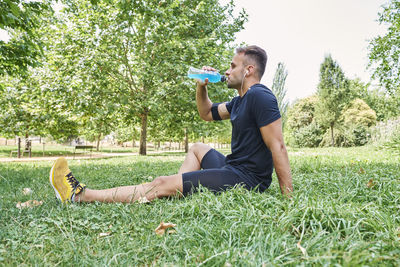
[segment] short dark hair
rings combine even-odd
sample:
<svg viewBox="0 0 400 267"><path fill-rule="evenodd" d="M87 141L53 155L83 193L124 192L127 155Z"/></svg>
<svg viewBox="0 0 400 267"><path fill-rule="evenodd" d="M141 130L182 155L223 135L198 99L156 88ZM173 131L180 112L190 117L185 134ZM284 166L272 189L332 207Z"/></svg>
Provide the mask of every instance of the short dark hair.
<svg viewBox="0 0 400 267"><path fill-rule="evenodd" d="M265 71L265 69L267 61L267 55L264 49L261 48L255 45L251 45L251 46L244 47L240 47L236 49L236 53L239 54L243 53L247 58L256 63L258 71L259 78L261 79ZM243 63L248 64L250 63L247 60Z"/></svg>

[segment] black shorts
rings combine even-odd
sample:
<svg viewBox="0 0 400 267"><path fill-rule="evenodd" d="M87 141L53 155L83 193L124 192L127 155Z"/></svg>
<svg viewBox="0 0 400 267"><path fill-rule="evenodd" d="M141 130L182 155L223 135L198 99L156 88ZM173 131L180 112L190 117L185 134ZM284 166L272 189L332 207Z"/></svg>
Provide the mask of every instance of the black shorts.
<svg viewBox="0 0 400 267"><path fill-rule="evenodd" d="M230 167L226 165L225 156L214 149L210 149L204 156L201 163L202 170L184 173L182 174L183 184L183 195L187 195L197 191L200 185L214 192L223 191L236 185L241 185L250 190L254 188L261 189L262 192L269 186L259 186L260 183L255 181L249 181L248 177L245 177L236 172Z"/></svg>

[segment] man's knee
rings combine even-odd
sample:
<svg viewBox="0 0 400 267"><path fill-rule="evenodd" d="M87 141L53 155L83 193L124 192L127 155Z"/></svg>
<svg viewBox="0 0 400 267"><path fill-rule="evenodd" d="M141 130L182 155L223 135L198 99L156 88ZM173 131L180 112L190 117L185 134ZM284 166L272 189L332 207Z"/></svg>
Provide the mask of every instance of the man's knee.
<svg viewBox="0 0 400 267"><path fill-rule="evenodd" d="M190 147L189 151L195 154L196 155L201 154L203 155L211 149L211 147L203 143L199 142L197 142Z"/></svg>
<svg viewBox="0 0 400 267"><path fill-rule="evenodd" d="M181 176L177 177L173 176L160 176L156 178L150 183L153 189L153 190L159 192L157 193L163 196L167 196L175 194L177 191L181 191L182 189L180 188L182 183L181 178L182 180Z"/></svg>

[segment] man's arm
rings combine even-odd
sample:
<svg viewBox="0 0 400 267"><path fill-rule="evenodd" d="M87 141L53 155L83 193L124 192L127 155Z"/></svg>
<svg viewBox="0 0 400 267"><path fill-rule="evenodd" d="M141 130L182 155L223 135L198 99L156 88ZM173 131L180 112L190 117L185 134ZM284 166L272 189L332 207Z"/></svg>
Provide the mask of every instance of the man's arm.
<svg viewBox="0 0 400 267"><path fill-rule="evenodd" d="M196 96L196 102L198 111L201 118L206 121L212 121L213 119L211 109L213 104L209 98L207 89L208 79L206 79L205 82L199 81L197 81ZM226 107L226 103L222 103L218 105L218 112L221 119L229 119L230 115Z"/></svg>
<svg viewBox="0 0 400 267"><path fill-rule="evenodd" d="M264 142L270 150L272 154L273 161L276 173L278 178L281 191L284 195L290 196L293 191L292 179L289 162L287 151L284 142L282 132L281 118L275 121L267 125L260 128L261 133Z"/></svg>

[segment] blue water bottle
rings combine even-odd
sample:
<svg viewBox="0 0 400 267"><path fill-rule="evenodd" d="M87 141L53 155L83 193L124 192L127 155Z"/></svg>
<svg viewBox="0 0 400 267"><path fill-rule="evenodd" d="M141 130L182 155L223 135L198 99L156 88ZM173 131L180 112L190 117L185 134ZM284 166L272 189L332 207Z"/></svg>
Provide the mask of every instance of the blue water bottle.
<svg viewBox="0 0 400 267"><path fill-rule="evenodd" d="M209 81L209 82L214 83L219 82L223 82L227 79L226 78L224 75L220 75L218 72L202 70L203 69L199 69L192 67L190 67L188 73L188 77L191 78L198 79L204 82L207 77Z"/></svg>

